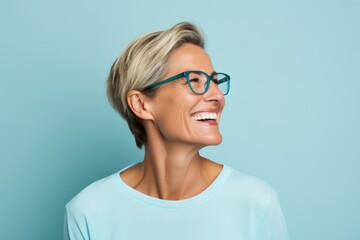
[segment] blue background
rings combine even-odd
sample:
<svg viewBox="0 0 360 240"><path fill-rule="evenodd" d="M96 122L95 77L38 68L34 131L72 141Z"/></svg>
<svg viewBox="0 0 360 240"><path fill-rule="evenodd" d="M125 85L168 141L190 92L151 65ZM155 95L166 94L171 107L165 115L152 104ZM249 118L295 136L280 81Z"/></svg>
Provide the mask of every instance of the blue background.
<svg viewBox="0 0 360 240"><path fill-rule="evenodd" d="M360 239L360 201L360 126L360 60L359 1L283 0L265 1L204 1L167 1L163 0L143 1L79 1L3 0L0 4L0 115L0 202L0 239L62 239L64 206L74 195L91 182L108 175L131 163L141 161L143 152L138 150L126 124L109 105L105 93L105 82L110 66L129 41L143 33L167 28L181 21L191 21L202 26L207 40L207 49L213 60L216 69L229 73L232 78L231 92L228 96L221 126L224 140L220 146L204 149L203 154L212 159L267 180L277 191L287 220L290 236L292 240L333 239Z"/></svg>

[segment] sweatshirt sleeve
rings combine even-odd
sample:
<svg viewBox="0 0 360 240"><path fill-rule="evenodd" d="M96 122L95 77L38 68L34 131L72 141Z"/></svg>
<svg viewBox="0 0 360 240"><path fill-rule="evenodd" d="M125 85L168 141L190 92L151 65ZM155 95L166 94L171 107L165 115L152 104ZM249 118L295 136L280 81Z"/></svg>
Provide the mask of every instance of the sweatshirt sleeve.
<svg viewBox="0 0 360 240"><path fill-rule="evenodd" d="M66 208L64 222L64 240L90 240L87 228L86 220L83 214L77 213L76 211L72 211L70 206L69 208L68 205Z"/></svg>
<svg viewBox="0 0 360 240"><path fill-rule="evenodd" d="M256 239L263 240L288 240L288 234L286 225L283 213L280 206L277 195L274 193L271 198L269 203L268 208L263 218L263 219L259 233L258 238Z"/></svg>

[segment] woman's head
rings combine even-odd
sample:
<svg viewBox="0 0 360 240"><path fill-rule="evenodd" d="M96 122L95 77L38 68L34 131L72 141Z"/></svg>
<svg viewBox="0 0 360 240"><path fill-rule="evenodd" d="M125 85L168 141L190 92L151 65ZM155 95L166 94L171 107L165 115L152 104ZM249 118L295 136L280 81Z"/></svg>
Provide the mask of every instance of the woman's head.
<svg viewBox="0 0 360 240"><path fill-rule="evenodd" d="M182 151L186 149L198 151L202 147L219 144L222 138L219 128L220 117L225 103L224 95L227 91L223 92L219 86L228 83L227 78L220 78L226 74L217 74L214 69L211 59L204 49L193 44L186 43L176 49L171 53L167 63L167 71L162 81L156 83L157 90L154 95L149 96L138 91L134 90L130 91L128 101L131 108L136 115L141 118L148 134L148 142L160 149L161 145L168 149L174 149ZM223 84L218 84L224 80Z"/></svg>
<svg viewBox="0 0 360 240"><path fill-rule="evenodd" d="M133 40L127 47L118 59L114 63L111 69L107 82L107 91L110 102L113 106L127 122L131 131L135 137L136 143L139 148L145 143L147 138L145 129L140 119L133 113L128 104L127 99L128 93L132 90L142 90L154 83L163 79L167 72L168 68L168 60L172 52L176 49L188 43L204 48L204 40L202 35L198 29L192 24L184 22L180 23L169 29L164 31L153 32L139 37Z"/></svg>

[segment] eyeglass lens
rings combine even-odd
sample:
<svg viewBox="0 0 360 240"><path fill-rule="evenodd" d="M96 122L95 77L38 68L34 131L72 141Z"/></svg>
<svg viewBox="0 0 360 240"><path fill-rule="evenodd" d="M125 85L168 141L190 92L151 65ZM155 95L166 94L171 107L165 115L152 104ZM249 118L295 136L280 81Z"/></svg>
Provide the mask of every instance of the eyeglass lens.
<svg viewBox="0 0 360 240"><path fill-rule="evenodd" d="M189 75L188 79L192 88L192 90L199 94L201 94L205 93L207 87L206 85L211 83L206 82L208 78L206 74L199 72L191 72ZM212 80L212 84L216 83L218 88L223 94L227 94L229 86L227 76L223 74L219 73L213 76L214 80L213 82Z"/></svg>

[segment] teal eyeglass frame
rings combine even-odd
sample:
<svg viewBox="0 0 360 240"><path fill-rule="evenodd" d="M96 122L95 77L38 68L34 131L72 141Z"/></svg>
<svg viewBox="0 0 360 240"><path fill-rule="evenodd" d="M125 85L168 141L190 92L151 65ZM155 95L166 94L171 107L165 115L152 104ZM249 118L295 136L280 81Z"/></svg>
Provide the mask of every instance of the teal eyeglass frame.
<svg viewBox="0 0 360 240"><path fill-rule="evenodd" d="M159 82L153 84L143 89L143 91L151 89L175 80L185 77L187 81L187 83L189 87L194 94L200 95L205 94L208 90L210 85L210 81L212 81L216 84L218 85L222 83L226 82L227 86L227 92L222 94L226 95L229 93L230 87L230 76L224 73L219 73L215 72L210 75L210 76L206 73L202 71L194 70L190 70L192 71L186 71L178 74L166 79ZM192 88L189 77L190 73L201 73L207 76L207 81L206 83L204 92L200 93L197 92ZM218 81L214 78L215 75L220 74L221 74L225 76L225 78Z"/></svg>

